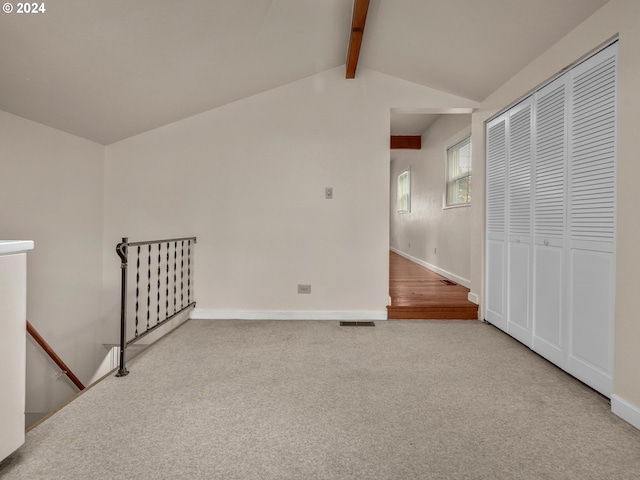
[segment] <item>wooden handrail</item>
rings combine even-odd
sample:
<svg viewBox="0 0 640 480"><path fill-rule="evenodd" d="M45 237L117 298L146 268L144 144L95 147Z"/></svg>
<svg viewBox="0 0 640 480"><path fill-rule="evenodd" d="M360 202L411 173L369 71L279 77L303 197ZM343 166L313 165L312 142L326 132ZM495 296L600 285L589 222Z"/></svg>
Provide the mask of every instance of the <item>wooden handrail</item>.
<svg viewBox="0 0 640 480"><path fill-rule="evenodd" d="M77 387L81 391L85 389L85 387L82 382L78 379L64 362L55 352L50 346L30 323L27 319L26 325L28 332L32 337L57 365Z"/></svg>

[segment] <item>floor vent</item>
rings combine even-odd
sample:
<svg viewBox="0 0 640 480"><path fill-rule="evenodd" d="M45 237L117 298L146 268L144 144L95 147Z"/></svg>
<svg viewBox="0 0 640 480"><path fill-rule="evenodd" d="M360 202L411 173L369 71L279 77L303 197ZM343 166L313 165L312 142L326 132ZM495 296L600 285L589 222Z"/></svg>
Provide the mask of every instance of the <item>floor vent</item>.
<svg viewBox="0 0 640 480"><path fill-rule="evenodd" d="M376 324L372 321L340 321L340 326L344 326L363 327L374 327Z"/></svg>
<svg viewBox="0 0 640 480"><path fill-rule="evenodd" d="M440 282L446 285L457 285L457 283L447 279L442 279L444 280L440 280Z"/></svg>

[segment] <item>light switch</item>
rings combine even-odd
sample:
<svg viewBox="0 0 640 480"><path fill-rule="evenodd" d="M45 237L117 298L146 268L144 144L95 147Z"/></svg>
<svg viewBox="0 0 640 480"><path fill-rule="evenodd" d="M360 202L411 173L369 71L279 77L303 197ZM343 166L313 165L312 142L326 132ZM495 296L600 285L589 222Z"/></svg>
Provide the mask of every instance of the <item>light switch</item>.
<svg viewBox="0 0 640 480"><path fill-rule="evenodd" d="M331 187L326 187L325 190L325 199L333 199L333 188Z"/></svg>

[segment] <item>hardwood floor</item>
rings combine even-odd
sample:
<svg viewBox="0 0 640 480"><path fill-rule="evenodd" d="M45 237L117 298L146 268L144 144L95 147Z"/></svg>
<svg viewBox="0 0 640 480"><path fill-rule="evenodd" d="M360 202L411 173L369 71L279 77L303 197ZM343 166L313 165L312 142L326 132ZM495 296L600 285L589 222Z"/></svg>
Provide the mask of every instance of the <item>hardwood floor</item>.
<svg viewBox="0 0 640 480"><path fill-rule="evenodd" d="M443 282L446 278L431 271L393 252L390 252L390 287L391 305L387 307L389 319L443 319L474 320L478 318L477 313L477 305L468 301L467 296L469 289L458 284L448 285Z"/></svg>

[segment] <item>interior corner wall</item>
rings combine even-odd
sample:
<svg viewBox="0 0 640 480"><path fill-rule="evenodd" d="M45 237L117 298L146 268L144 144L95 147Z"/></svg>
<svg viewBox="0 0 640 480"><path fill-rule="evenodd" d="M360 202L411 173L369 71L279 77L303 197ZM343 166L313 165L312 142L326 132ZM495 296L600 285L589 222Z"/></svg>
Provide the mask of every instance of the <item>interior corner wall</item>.
<svg viewBox="0 0 640 480"><path fill-rule="evenodd" d="M100 314L102 283L102 227L103 209L102 198L104 147L31 121L0 111L0 157L2 161L2 174L0 178L0 238L34 240L35 248L27 253L27 318L57 353L83 382L89 381L101 359ZM78 391L60 374L59 370L28 336L27 347L27 371L26 400L27 424L58 407Z"/></svg>
<svg viewBox="0 0 640 480"><path fill-rule="evenodd" d="M389 193L389 123L391 107L473 107L476 103L365 69L359 70L356 80L346 80L340 67L148 132L106 147L105 181L105 283L111 294L116 294L118 264L112 248L123 235L134 241L195 235L195 296L199 318L302 315L305 311L312 317L333 318L352 314L385 319L388 301ZM298 295L297 284L311 284L311 294ZM333 187L333 199L325 200L325 187ZM115 295L110 298L111 309L116 308Z"/></svg>
<svg viewBox="0 0 640 480"><path fill-rule="evenodd" d="M640 362L640 324L638 317L636 297L640 287L640 250L636 242L640 235L637 206L640 202L640 164L637 160L637 153L640 149L640 137L637 133L638 125L640 70L640 9L637 0L611 0L551 48L527 66L482 102L472 117L473 166L474 178L474 204L472 208L472 289L478 289L483 285L484 265L484 229L485 141L484 124L488 119L561 71L616 36L619 36L618 78L617 173L616 264L616 294L614 386L612 406L617 398L621 411L627 411L626 419L640 428L640 384L637 373ZM484 311L484 292L482 292L480 312Z"/></svg>
<svg viewBox="0 0 640 480"><path fill-rule="evenodd" d="M470 272L471 212L469 207L443 208L445 189L446 148L463 139L471 130L471 114L443 114L422 134L422 150L395 150L391 151L390 244L393 249L427 267L467 287L470 285ZM411 172L411 213L398 213L396 206L397 176L408 168Z"/></svg>

